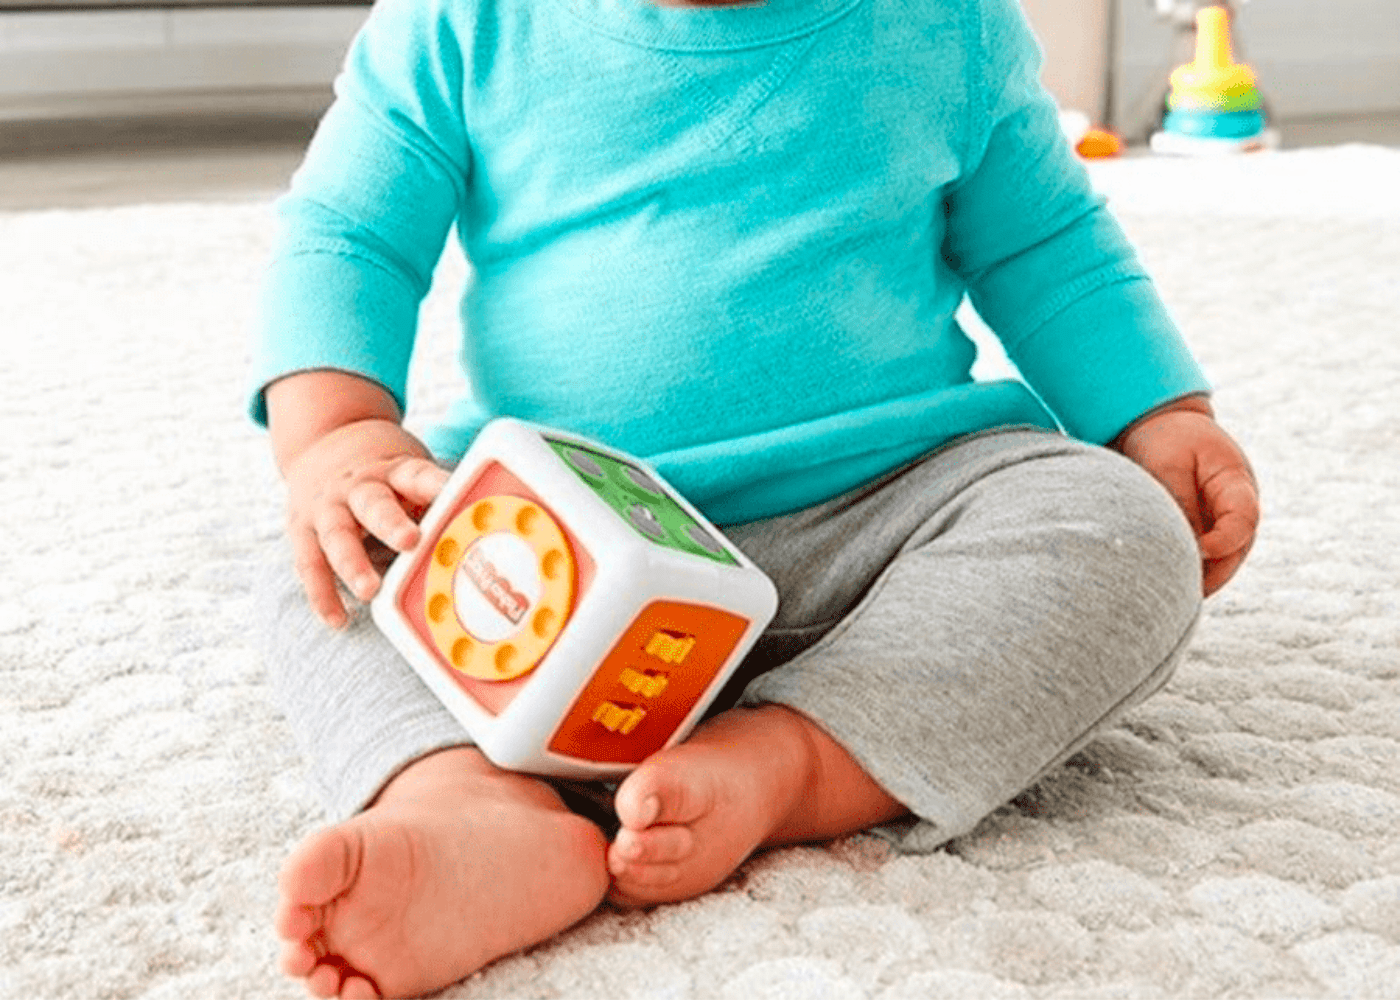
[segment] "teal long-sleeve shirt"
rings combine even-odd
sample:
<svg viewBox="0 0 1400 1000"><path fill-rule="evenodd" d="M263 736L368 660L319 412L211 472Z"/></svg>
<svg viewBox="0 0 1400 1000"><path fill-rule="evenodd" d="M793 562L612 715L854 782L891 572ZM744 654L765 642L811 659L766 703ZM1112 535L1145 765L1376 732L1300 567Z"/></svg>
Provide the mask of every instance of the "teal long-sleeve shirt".
<svg viewBox="0 0 1400 1000"><path fill-rule="evenodd" d="M505 414L576 431L646 458L717 523L732 523L801 508L834 496L962 435L999 426L1037 425L1103 444L1144 412L1206 384L1128 243L1062 139L1054 106L1038 83L1039 53L1014 0L770 0L758 6L675 8L640 0L380 0L351 50L329 110L280 208L281 230L266 284L254 377L253 417L266 420L261 388L289 372L332 367L365 376L403 399L420 303L453 223L473 272L462 302L462 361L471 390L427 440L441 460L455 462L488 418ZM1026 381L973 382L974 348L953 317L967 293Z"/></svg>

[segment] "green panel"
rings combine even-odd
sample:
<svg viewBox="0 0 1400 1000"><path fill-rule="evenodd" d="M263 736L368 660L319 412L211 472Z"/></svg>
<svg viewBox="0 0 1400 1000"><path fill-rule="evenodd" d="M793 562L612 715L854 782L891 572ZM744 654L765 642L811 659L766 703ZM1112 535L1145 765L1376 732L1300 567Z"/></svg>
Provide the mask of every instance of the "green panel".
<svg viewBox="0 0 1400 1000"><path fill-rule="evenodd" d="M640 467L616 455L566 441L545 437L546 441L573 472L620 517L640 535L655 544L730 565L738 564L726 545L714 532L691 517L672 494Z"/></svg>

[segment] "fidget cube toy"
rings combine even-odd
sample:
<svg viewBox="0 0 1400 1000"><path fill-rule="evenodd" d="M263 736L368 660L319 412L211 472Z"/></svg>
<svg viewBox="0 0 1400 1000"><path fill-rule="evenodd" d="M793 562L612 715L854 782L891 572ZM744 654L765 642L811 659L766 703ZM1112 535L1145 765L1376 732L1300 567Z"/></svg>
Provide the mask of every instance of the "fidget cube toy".
<svg viewBox="0 0 1400 1000"><path fill-rule="evenodd" d="M670 487L638 460L573 435L502 417L486 425L423 519L420 544L395 559L371 608L374 620L489 758L503 768L567 777L618 777L689 732L776 612L777 592L766 576Z"/></svg>

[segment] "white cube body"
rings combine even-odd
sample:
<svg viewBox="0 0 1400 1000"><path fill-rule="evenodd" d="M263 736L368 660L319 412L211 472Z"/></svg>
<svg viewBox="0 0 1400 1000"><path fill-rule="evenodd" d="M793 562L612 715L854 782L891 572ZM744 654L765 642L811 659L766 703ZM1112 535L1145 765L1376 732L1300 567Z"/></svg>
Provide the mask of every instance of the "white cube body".
<svg viewBox="0 0 1400 1000"><path fill-rule="evenodd" d="M685 738L777 611L777 594L770 580L651 469L638 460L583 438L509 418L487 424L422 520L422 541L395 560L371 609L377 623L491 761L512 770L579 778L623 776L652 753Z"/></svg>

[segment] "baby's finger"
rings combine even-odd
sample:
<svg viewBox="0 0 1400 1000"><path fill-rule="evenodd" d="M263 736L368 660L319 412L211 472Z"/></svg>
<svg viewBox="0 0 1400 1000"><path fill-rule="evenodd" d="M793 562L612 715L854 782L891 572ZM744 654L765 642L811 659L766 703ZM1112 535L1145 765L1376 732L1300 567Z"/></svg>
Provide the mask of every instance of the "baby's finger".
<svg viewBox="0 0 1400 1000"><path fill-rule="evenodd" d="M1248 548L1255 536L1255 523L1242 513L1231 511L1218 516L1210 530L1199 539L1199 546L1203 559L1223 559Z"/></svg>
<svg viewBox="0 0 1400 1000"><path fill-rule="evenodd" d="M1210 529L1200 540L1202 553L1208 559L1223 559L1250 545L1256 533L1260 515L1258 494L1251 478L1241 468L1213 476L1204 484L1201 491L1210 521Z"/></svg>
<svg viewBox="0 0 1400 1000"><path fill-rule="evenodd" d="M336 586L334 574L326 560L315 532L309 526L289 532L295 570L314 612L328 624L337 628L343 626L348 620Z"/></svg>
<svg viewBox="0 0 1400 1000"><path fill-rule="evenodd" d="M1235 574L1242 564L1247 554L1247 550L1241 550L1226 558L1215 560L1206 560L1203 565L1203 594L1208 597L1226 584Z"/></svg>
<svg viewBox="0 0 1400 1000"><path fill-rule="evenodd" d="M337 505L325 509L316 523L317 539L331 568L360 601L369 601L378 589L380 580L367 554L360 525L348 507Z"/></svg>
<svg viewBox="0 0 1400 1000"><path fill-rule="evenodd" d="M449 478L449 472L429 460L410 458L396 464L390 469L387 478L390 486L408 501L420 505L426 505L435 500Z"/></svg>
<svg viewBox="0 0 1400 1000"><path fill-rule="evenodd" d="M412 548L417 542L419 533L417 526L404 510L396 493L381 481L368 480L358 484L351 489L347 497L347 504L358 523L390 547L398 551L405 551Z"/></svg>
<svg viewBox="0 0 1400 1000"><path fill-rule="evenodd" d="M1194 535L1199 536L1205 531L1200 509L1194 470L1169 468L1161 470L1154 470L1153 474L1172 496L1190 524Z"/></svg>

